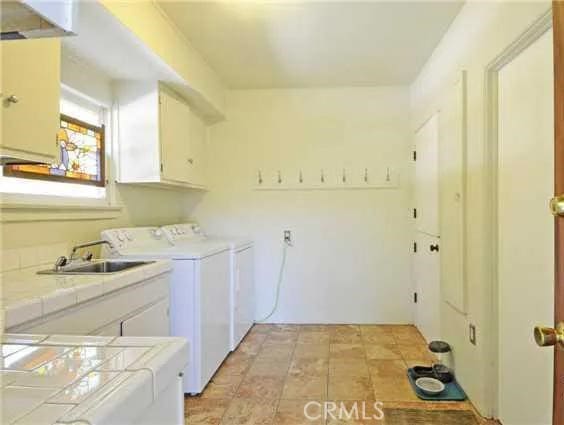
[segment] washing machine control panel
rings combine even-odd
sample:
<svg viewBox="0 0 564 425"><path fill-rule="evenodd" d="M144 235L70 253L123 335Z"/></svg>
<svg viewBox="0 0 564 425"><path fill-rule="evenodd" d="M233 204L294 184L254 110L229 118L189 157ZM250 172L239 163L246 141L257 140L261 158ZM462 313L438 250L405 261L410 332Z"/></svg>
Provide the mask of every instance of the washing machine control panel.
<svg viewBox="0 0 564 425"><path fill-rule="evenodd" d="M178 224L163 226L162 229L164 236L173 244L178 241L185 240L199 240L204 239L204 236L201 234L199 226L195 223L181 223Z"/></svg>
<svg viewBox="0 0 564 425"><path fill-rule="evenodd" d="M121 250L150 245L151 244L164 239L163 233L161 229L157 227L135 227L131 228L124 228L108 229L101 232L102 239L109 241L112 245L108 252L106 247L106 253L113 254L118 254Z"/></svg>

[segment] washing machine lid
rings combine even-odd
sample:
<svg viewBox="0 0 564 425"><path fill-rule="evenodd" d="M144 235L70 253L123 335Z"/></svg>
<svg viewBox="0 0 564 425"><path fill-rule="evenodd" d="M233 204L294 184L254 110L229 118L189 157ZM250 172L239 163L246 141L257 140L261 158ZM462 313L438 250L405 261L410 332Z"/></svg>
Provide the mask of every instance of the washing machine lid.
<svg viewBox="0 0 564 425"><path fill-rule="evenodd" d="M251 247L253 245L253 241L245 238L213 235L208 235L201 231L200 227L196 223L190 222L180 223L164 226L162 228L163 233L170 242L176 244L187 242L210 242L227 244L231 250L238 251Z"/></svg>
<svg viewBox="0 0 564 425"><path fill-rule="evenodd" d="M239 238L228 238L212 236L207 236L206 240L221 243L225 243L229 245L230 249L236 251L240 251L248 248L253 246L253 241L249 239Z"/></svg>

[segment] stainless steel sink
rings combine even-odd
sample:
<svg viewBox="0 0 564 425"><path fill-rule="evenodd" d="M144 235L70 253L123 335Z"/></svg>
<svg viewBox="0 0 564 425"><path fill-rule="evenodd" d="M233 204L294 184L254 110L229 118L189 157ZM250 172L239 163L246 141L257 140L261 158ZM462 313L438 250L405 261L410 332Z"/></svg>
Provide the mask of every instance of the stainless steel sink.
<svg viewBox="0 0 564 425"><path fill-rule="evenodd" d="M75 266L71 265L58 270L52 269L40 271L37 274L71 275L104 274L111 274L148 264L154 263L154 261L102 261L100 262L84 263Z"/></svg>

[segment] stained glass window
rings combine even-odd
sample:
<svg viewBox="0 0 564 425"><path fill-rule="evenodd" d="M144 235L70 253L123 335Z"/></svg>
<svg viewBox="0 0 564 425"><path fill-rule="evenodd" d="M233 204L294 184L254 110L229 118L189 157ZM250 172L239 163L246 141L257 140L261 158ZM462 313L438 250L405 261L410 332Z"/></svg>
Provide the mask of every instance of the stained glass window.
<svg viewBox="0 0 564 425"><path fill-rule="evenodd" d="M4 176L60 181L101 186L105 186L104 171L104 126L95 126L65 115L61 115L59 131L57 137L60 150L60 161L55 164L28 164L8 165L4 167Z"/></svg>

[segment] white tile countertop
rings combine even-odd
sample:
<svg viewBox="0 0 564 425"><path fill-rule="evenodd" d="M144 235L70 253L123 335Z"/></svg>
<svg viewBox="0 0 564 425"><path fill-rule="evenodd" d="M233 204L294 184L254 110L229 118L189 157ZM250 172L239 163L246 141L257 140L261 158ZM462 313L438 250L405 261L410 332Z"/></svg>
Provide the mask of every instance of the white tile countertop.
<svg viewBox="0 0 564 425"><path fill-rule="evenodd" d="M140 412L152 407L153 403L172 385L186 366L188 355L186 339L171 337L112 337L52 336L7 334L2 337L0 364L0 381L2 396L1 424L28 425L43 425L61 423L87 423L92 425L113 423L130 424L137 420ZM178 400L183 396L178 386Z"/></svg>
<svg viewBox="0 0 564 425"><path fill-rule="evenodd" d="M5 327L9 328L95 298L170 271L173 264L167 260L160 260L152 263L110 274L102 275L37 275L38 271L48 269L47 265L37 266L0 273L1 288L0 295L0 302L5 312Z"/></svg>

